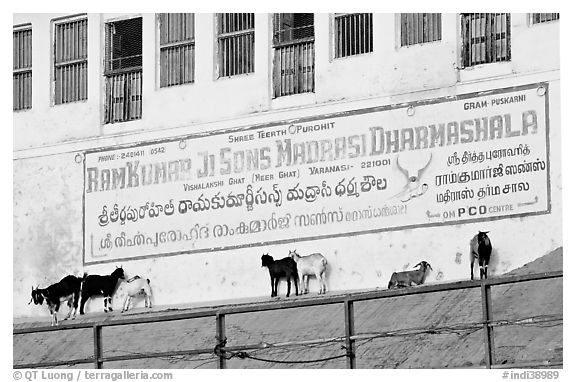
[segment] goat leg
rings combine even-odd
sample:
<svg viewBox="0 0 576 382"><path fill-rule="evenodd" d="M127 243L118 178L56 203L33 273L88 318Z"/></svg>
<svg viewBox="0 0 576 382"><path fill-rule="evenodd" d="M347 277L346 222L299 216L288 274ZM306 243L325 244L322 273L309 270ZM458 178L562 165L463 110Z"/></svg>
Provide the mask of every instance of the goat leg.
<svg viewBox="0 0 576 382"><path fill-rule="evenodd" d="M69 300L67 306L68 304L69 309L68 313L64 319L64 320L68 320L70 317L72 313L73 308L72 303L73 302Z"/></svg>
<svg viewBox="0 0 576 382"><path fill-rule="evenodd" d="M320 289L318 294L322 294L323 289L322 285L322 281L321 274L319 273L315 273L315 276L319 284L319 287Z"/></svg>
<svg viewBox="0 0 576 382"><path fill-rule="evenodd" d="M291 275L289 275L286 277L287 285L287 292L286 297L288 297L290 296L291 286Z"/></svg>
<svg viewBox="0 0 576 382"><path fill-rule="evenodd" d="M152 308L152 293L151 289L149 289L147 295L146 295L148 299L148 308Z"/></svg>
<svg viewBox="0 0 576 382"><path fill-rule="evenodd" d="M278 285L280 280L279 277L275 277L274 284L273 296L271 297L277 297L278 289Z"/></svg>
<svg viewBox="0 0 576 382"><path fill-rule="evenodd" d="M121 313L128 310L129 309L130 299L131 301L131 296L128 294L127 294L123 307L121 311Z"/></svg>
<svg viewBox="0 0 576 382"><path fill-rule="evenodd" d="M483 265L481 269L481 280L482 278L487 279L487 266L485 265Z"/></svg>
<svg viewBox="0 0 576 382"><path fill-rule="evenodd" d="M80 306L80 314L83 315L84 315L84 310L85 304L88 298L86 298L88 297L84 295L81 297Z"/></svg>
<svg viewBox="0 0 576 382"><path fill-rule="evenodd" d="M325 272L322 272L321 275L322 292L322 294L325 294L326 292L326 277Z"/></svg>
<svg viewBox="0 0 576 382"><path fill-rule="evenodd" d="M112 306L112 300L111 296L108 296L108 311L111 312L113 311Z"/></svg>
<svg viewBox="0 0 576 382"><path fill-rule="evenodd" d="M271 297L274 297L274 279L271 275L270 279L271 281Z"/></svg>
<svg viewBox="0 0 576 382"><path fill-rule="evenodd" d="M298 277L298 275L296 274L292 276L294 277L293 278L295 286L295 293L297 297L299 294Z"/></svg>

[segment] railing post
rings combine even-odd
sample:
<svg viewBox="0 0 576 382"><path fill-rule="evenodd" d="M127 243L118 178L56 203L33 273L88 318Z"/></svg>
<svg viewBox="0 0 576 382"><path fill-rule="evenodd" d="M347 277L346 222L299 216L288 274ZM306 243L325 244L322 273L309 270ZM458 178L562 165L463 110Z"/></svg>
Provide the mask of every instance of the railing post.
<svg viewBox="0 0 576 382"><path fill-rule="evenodd" d="M355 340L350 338L355 334L354 323L354 316L353 301L347 299L344 302L345 324L345 328L346 348L348 354L347 359L347 365L349 369L356 369L355 344Z"/></svg>
<svg viewBox="0 0 576 382"><path fill-rule="evenodd" d="M483 318L484 335L485 355L485 360L486 368L491 369L494 361L494 357L493 353L494 349L494 340L492 324L492 314L491 287L484 282L482 282L481 287L482 304Z"/></svg>
<svg viewBox="0 0 576 382"><path fill-rule="evenodd" d="M226 341L225 326L225 315L217 312L216 317L216 337L218 342L217 347L218 351L216 352L218 356L218 365L217 363L219 369L226 369L226 361L225 354L220 348L224 346Z"/></svg>
<svg viewBox="0 0 576 382"><path fill-rule="evenodd" d="M101 359L102 357L102 350L101 337L102 327L96 324L93 326L94 348L94 365L95 369L102 369L103 363Z"/></svg>

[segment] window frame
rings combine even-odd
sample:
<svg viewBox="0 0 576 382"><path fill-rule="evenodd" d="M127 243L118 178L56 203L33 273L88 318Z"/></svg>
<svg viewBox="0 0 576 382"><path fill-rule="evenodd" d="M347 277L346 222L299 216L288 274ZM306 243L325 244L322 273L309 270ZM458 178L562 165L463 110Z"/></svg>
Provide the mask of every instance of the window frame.
<svg viewBox="0 0 576 382"><path fill-rule="evenodd" d="M16 57L15 52L15 47L13 44L13 112L24 112L32 109L33 105L33 28L32 23L13 25L13 42L14 40L14 34L23 32L30 31L30 40L27 47L25 48L29 53L29 66L22 66L14 67L14 61ZM29 96L29 106L15 108L14 97L14 76L22 75L27 73L30 73L30 87L29 92L24 94L24 102L25 104ZM18 90L26 92L26 89L20 89ZM26 58L20 58L23 60Z"/></svg>
<svg viewBox="0 0 576 382"><path fill-rule="evenodd" d="M542 24L546 25L550 23L559 22L560 18L560 13L557 13L557 18L549 20L535 22L535 15L540 15L543 13L530 13L528 14L529 24L530 26L537 25L542 25Z"/></svg>
<svg viewBox="0 0 576 382"><path fill-rule="evenodd" d="M296 28L293 27L285 29L281 28L282 18L288 13L272 13L270 18L271 22L271 36L270 45L272 53L271 56L271 66L272 70L271 74L272 96L273 100L294 95L313 94L316 89L316 67L315 63L316 59L316 37L315 22L316 18L314 13L309 13L312 17L311 24ZM278 36L285 31L293 31L299 28L309 28L312 27L312 35L298 38L292 38L284 40ZM293 73L283 74L282 70L293 70ZM298 62L292 62L292 60L296 61L296 56L302 60Z"/></svg>
<svg viewBox="0 0 576 382"><path fill-rule="evenodd" d="M469 69L485 65L509 63L512 61L512 38L511 34L512 18L512 13L458 13L459 21L459 42L460 40L459 57L460 69ZM469 15L477 15L475 14L484 15L492 15L488 17L496 17L506 15L506 19L507 21L505 30L506 52L506 59L498 59L497 56L498 52L496 52L496 58L492 58L489 62L486 58L486 62L472 63L472 59L470 59L470 63L466 64L466 54L468 52L466 49L467 36L469 41L473 39L480 39L480 43L483 36L486 40L488 38L488 34L475 37L464 35L464 19ZM494 33L497 37L498 32ZM471 48L469 47L469 51L471 52ZM494 41L498 40L496 37ZM472 33L469 30L468 33ZM493 54L494 52L489 53Z"/></svg>
<svg viewBox="0 0 576 382"><path fill-rule="evenodd" d="M442 42L442 31L443 13L398 13L396 17L396 21L398 26L397 31L397 48L406 48L414 46ZM429 39L429 40L403 44L403 41L409 39L408 35L404 40L403 31L403 16L408 14L413 15L438 15L438 39ZM425 34L426 30L423 29L422 36L422 40L425 40ZM420 31L416 31L419 38L420 34ZM422 28L424 29L424 24L422 24Z"/></svg>
<svg viewBox="0 0 576 382"><path fill-rule="evenodd" d="M129 72L138 70L143 71L143 51L144 41L143 37L144 27L144 17L141 15L128 15L121 18L116 19L112 19L104 21L103 35L103 43L104 51L103 58L104 66L103 68L104 76L109 75L120 73ZM108 69L109 62L114 59L108 57L108 29L110 24L114 24L119 23L138 18L142 19L141 24L140 37L141 51L140 55L141 59L141 64L138 66L133 66L125 68L113 69ZM124 57L119 58L134 57L138 57L136 56L128 56Z"/></svg>
<svg viewBox="0 0 576 382"><path fill-rule="evenodd" d="M120 18L109 19L104 21L102 30L103 36L103 42L102 46L104 50L102 60L103 64L102 75L104 82L102 95L103 115L103 125L111 125L128 122L142 120L143 116L143 73L144 33L144 17L140 14L133 14L131 15L126 15ZM110 59L108 49L113 49L112 45L108 46L109 30L109 24L114 24L138 18L141 18L140 39L141 46L140 61L140 65L116 69L108 69ZM138 85L134 86L134 83L139 83L139 91L133 93L127 92L122 94L124 100L128 99L130 102L122 101L123 119L118 119L115 108L118 107L113 100L116 87L115 82L111 87L108 81L120 76L125 77L120 80L129 83L130 89L138 89ZM137 57L135 56L125 56L128 57ZM134 112L135 116L130 115Z"/></svg>
<svg viewBox="0 0 576 382"><path fill-rule="evenodd" d="M172 88L176 86L190 85L195 83L196 79L196 13L178 13L181 14L187 14L192 15L192 24L193 26L192 31L193 37L186 39L164 43L162 43L162 37L161 16L170 13L156 13L157 39L158 42L157 47L157 53L158 57L157 61L158 75L158 81L157 88L160 89ZM170 84L163 84L163 76L162 69L163 71L162 53L164 49L187 47L192 47L193 52L192 57L191 80Z"/></svg>
<svg viewBox="0 0 576 382"><path fill-rule="evenodd" d="M88 70L85 77L86 84L85 86L86 92L86 98L81 98L70 101L58 103L56 99L56 71L57 67L64 67L84 62L88 68L88 33L89 28L88 23L88 16L85 12L84 14L77 14L54 19L52 20L51 25L52 42L51 51L51 61L52 65L51 76L51 103L53 106L62 105L79 102L86 102L88 99ZM56 61L56 48L57 40L56 42L57 35L56 33L58 25L76 22L86 20L86 44L85 48L87 57L58 63Z"/></svg>
<svg viewBox="0 0 576 382"><path fill-rule="evenodd" d="M255 29L256 23L256 13L245 13L252 16L253 20L253 24L251 28L242 29L230 32L223 32L224 15L241 14L244 13L215 13L215 47L216 57L215 61L216 71L216 79L231 78L246 75L254 74L256 70L256 48L255 50L256 40ZM247 71L242 71L238 73L230 74L225 67L230 65L224 65L225 58L222 50L221 49L221 39L244 36L244 35L251 36L251 40L249 40L248 50L250 54L248 60L248 67Z"/></svg>
<svg viewBox="0 0 576 382"><path fill-rule="evenodd" d="M374 52L374 13L333 13L331 18L332 26L331 30L333 37L331 40L333 45L332 54L332 59L337 60L360 56L367 54L370 54ZM367 42L368 46L367 51L357 53L353 53L345 55L338 55L339 50L338 37L339 37L338 30L338 19L355 15L370 15L369 31L370 31L369 39Z"/></svg>

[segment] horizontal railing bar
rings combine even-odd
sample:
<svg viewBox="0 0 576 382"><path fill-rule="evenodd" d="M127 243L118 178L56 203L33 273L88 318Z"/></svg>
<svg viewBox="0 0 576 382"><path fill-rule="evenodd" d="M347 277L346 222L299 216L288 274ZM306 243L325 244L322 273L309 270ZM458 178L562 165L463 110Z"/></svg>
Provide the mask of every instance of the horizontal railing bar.
<svg viewBox="0 0 576 382"><path fill-rule="evenodd" d="M190 319L211 317L216 314L216 310L213 309L194 312L190 312L173 314L169 314L161 316L129 318L105 321L96 323L92 322L76 323L54 326L45 326L39 327L14 329L13 334L21 334L61 330L72 329L82 329L93 328L95 325L104 327L150 323L172 321Z"/></svg>
<svg viewBox="0 0 576 382"><path fill-rule="evenodd" d="M303 37L305 38L301 38L274 44L273 47L277 49L278 49L290 46L299 45L306 45L310 43L314 43L315 39L315 37Z"/></svg>
<svg viewBox="0 0 576 382"><path fill-rule="evenodd" d="M497 277L485 280L469 280L427 285L390 290L386 289L382 290L350 293L330 296L319 296L303 299L295 299L257 303L252 303L242 306L227 306L205 309L198 311L150 317L142 317L113 320L96 323L100 326L113 326L160 322L209 317L219 313L224 315L266 311L282 309L308 307L342 303L347 300L356 302L370 300L420 294L473 288L477 288L484 284L489 285L499 285L564 277L562 271L553 271L534 274ZM49 326L13 329L13 334L21 334L62 330L69 329L79 329L92 328L95 322L62 325L53 327Z"/></svg>
<svg viewBox="0 0 576 382"><path fill-rule="evenodd" d="M27 73L32 73L32 66L27 67L17 68L13 69L13 74L15 75Z"/></svg>
<svg viewBox="0 0 576 382"><path fill-rule="evenodd" d="M177 47L195 45L195 40L194 38L190 38L188 39L180 40L173 42L169 42L160 45L160 49L162 50Z"/></svg>
<svg viewBox="0 0 576 382"><path fill-rule="evenodd" d="M249 28L247 29L243 29L236 31L219 33L218 36L219 39L227 39L233 37L238 37L248 35L253 33L254 32L254 28Z"/></svg>
<svg viewBox="0 0 576 382"><path fill-rule="evenodd" d="M115 356L101 357L98 360L103 363L130 360L168 357L175 356L209 354L213 353L214 349L212 348L204 348L202 349L194 349L174 351L158 352L153 353L131 354ZM17 369L36 368L61 366L88 363L93 363L95 358L86 358L84 359L79 359L64 361L56 361L36 363L31 363L14 365L13 368Z"/></svg>
<svg viewBox="0 0 576 382"><path fill-rule="evenodd" d="M59 366L91 363L95 362L93 358L84 358L82 359L78 359L63 361L57 361L43 362L35 363L17 364L13 365L13 369L27 369L36 368L55 367Z"/></svg>
<svg viewBox="0 0 576 382"><path fill-rule="evenodd" d="M108 78L119 76L126 74L133 73L141 73L142 71L142 67L141 65L139 66L135 66L127 68L117 69L109 69L105 70L104 75Z"/></svg>
<svg viewBox="0 0 576 382"><path fill-rule="evenodd" d="M491 365L491 369L504 369L523 368L527 368L548 367L563 366L563 362L553 362L549 361L533 362L527 361L529 362L521 362L510 364L495 364Z"/></svg>
<svg viewBox="0 0 576 382"><path fill-rule="evenodd" d="M53 63L56 68L59 68L74 65L76 64L87 63L87 57L83 57L81 58L75 59L66 61L64 60L57 62Z"/></svg>
<svg viewBox="0 0 576 382"><path fill-rule="evenodd" d="M555 271L545 272L530 274L520 275L501 277L497 277L489 279L483 281L488 285L501 285L513 283L522 282L542 280L546 279L559 278L563 277L563 271Z"/></svg>
<svg viewBox="0 0 576 382"><path fill-rule="evenodd" d="M320 344L332 342L336 343L339 342L344 342L345 338L343 337L332 337L330 338L316 339L312 340L294 341L290 341L278 343L273 343L269 344L265 342L256 343L252 344L241 345L229 346L222 347L221 350L226 351L238 351L256 349L272 349L282 347L300 345L307 345Z"/></svg>
<svg viewBox="0 0 576 382"><path fill-rule="evenodd" d="M213 354L215 348L203 348L201 349L194 349L174 351L159 352L153 353L131 354L115 356L104 357L100 358L103 363L119 361L139 359L159 358L166 357L188 355Z"/></svg>
<svg viewBox="0 0 576 382"><path fill-rule="evenodd" d="M422 285L414 287L410 287L399 289L362 292L351 296L351 300L356 301L393 297L418 294L438 292L474 288L482 286L482 284L491 285L499 285L522 282L541 280L563 277L563 271L553 271L534 274L512 276L498 277L490 279L458 281L454 282L440 284Z"/></svg>

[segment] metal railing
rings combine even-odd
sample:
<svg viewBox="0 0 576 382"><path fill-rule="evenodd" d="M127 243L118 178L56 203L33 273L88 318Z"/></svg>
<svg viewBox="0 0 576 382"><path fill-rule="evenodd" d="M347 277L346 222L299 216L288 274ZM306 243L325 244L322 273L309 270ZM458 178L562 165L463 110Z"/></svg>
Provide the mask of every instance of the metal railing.
<svg viewBox="0 0 576 382"><path fill-rule="evenodd" d="M490 63L506 61L510 61L511 57L510 13L471 13L467 14L462 14L461 24L463 45L462 56L462 63L464 67L468 67L476 65Z"/></svg>
<svg viewBox="0 0 576 382"><path fill-rule="evenodd" d="M105 80L106 88L105 111L105 123L114 123L140 119L142 118L142 70L138 68L114 74L106 75Z"/></svg>
<svg viewBox="0 0 576 382"><path fill-rule="evenodd" d="M561 362L555 363L547 362L498 365L494 363L494 338L493 327L499 324L493 320L491 290L492 286L558 278L563 278L563 270L533 274L499 277L483 280L461 281L390 290L381 290L339 295L325 296L302 299L294 299L257 303L253 305L237 305L203 309L191 312L168 314L152 317L138 317L91 323L76 323L52 327L48 326L13 329L13 336L33 333L80 329L92 329L93 334L94 352L93 357L61 361L15 364L14 369L51 367L78 364L92 363L96 369L102 368L105 362L110 362L183 355L217 354L216 366L221 369L226 368L226 362L229 357L225 353L260 348L263 344L251 344L239 346L226 346L226 316L243 313L261 312L281 309L311 307L332 304L342 304L344 308L345 335L340 339L345 343L347 363L347 368L356 368L356 355L355 342L364 336L355 334L354 313L354 303L364 301L430 293L477 288L481 289L483 318L481 323L483 330L485 368L545 367L562 366ZM216 322L216 346L212 348L194 349L103 357L102 352L102 329L105 327L174 321L208 317L214 317ZM311 340L305 342L312 343L322 340Z"/></svg>
<svg viewBox="0 0 576 382"><path fill-rule="evenodd" d="M274 48L274 75L273 79L274 87L274 97L310 92L314 92L314 39L306 41L301 41L283 45Z"/></svg>
<svg viewBox="0 0 576 382"><path fill-rule="evenodd" d="M335 57L338 58L361 54L368 53L373 51L373 13L357 13L355 14L336 14L334 18L335 28Z"/></svg>

